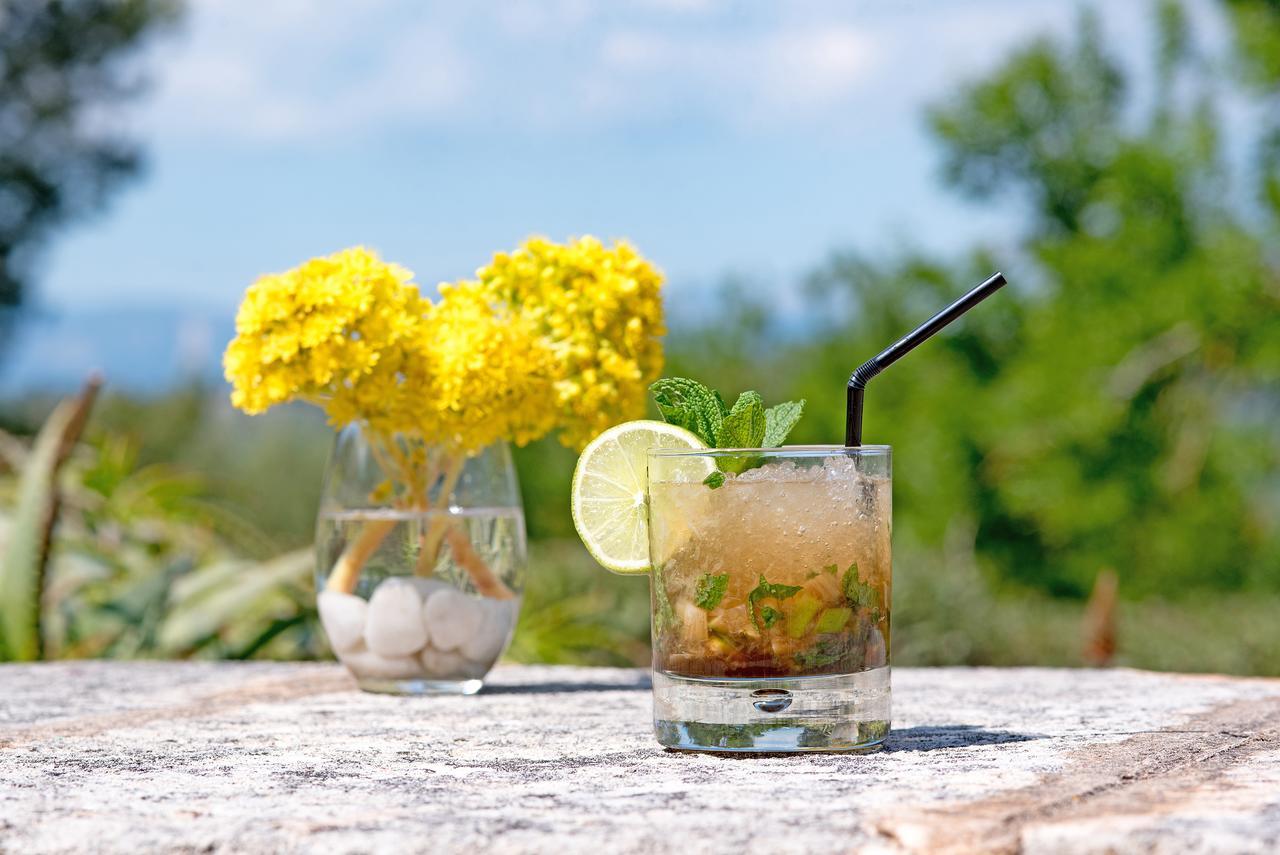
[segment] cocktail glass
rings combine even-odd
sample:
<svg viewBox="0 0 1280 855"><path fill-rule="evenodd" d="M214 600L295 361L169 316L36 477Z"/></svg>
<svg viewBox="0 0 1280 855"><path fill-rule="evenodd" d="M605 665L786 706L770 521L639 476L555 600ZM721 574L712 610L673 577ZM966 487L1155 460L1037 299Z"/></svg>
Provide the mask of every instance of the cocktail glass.
<svg viewBox="0 0 1280 855"><path fill-rule="evenodd" d="M758 449L653 450L648 453L648 505L652 585L654 724L658 740L667 747L691 750L773 752L866 750L882 743L890 725L891 448L870 445L857 447L819 446Z"/></svg>

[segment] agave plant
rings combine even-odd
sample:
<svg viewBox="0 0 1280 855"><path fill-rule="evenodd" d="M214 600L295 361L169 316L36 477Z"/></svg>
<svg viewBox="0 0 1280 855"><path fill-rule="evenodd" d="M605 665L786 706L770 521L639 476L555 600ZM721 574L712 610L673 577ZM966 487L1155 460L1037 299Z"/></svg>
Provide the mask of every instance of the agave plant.
<svg viewBox="0 0 1280 855"><path fill-rule="evenodd" d="M101 383L94 376L76 399L64 401L54 410L37 437L29 454L24 454L22 471L17 490L17 498L0 567L0 658L27 660L40 658L43 648L41 625L41 600L54 526L58 515L60 493L57 487L58 472L82 431Z"/></svg>
<svg viewBox="0 0 1280 855"><path fill-rule="evenodd" d="M139 466L136 446L122 437L100 436L89 442L77 442L97 388L95 383L77 398L57 407L31 445L9 436L0 437L0 455L9 469L0 482L0 659L21 660L68 657L311 657L321 650L310 604L311 555L308 549L277 556L273 542L238 514L209 499L204 483L195 475L162 465Z"/></svg>

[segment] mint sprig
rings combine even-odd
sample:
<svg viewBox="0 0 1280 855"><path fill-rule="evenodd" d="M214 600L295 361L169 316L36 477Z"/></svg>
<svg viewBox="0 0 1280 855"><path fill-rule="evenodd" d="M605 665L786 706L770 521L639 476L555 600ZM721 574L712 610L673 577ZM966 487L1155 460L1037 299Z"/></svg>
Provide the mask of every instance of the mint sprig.
<svg viewBox="0 0 1280 855"><path fill-rule="evenodd" d="M760 600L770 598L780 600L792 597L801 590L801 586L790 586L781 584L769 583L764 576L760 575L758 584L748 595L749 610L751 619L757 628L761 630L761 617L765 618L765 628L772 626L779 615L775 614L770 620L768 614L763 614L764 610L776 611L767 605L758 614L757 605Z"/></svg>
<svg viewBox="0 0 1280 855"><path fill-rule="evenodd" d="M716 437L716 448L754 448L764 441L766 423L765 410L761 396L756 391L744 391L738 398L728 414L724 416Z"/></svg>
<svg viewBox="0 0 1280 855"><path fill-rule="evenodd" d="M664 565L659 565L654 568L654 577L653 586L656 609L654 622L656 632L660 635L674 629L678 621L673 607L666 592L666 583L663 577Z"/></svg>
<svg viewBox="0 0 1280 855"><path fill-rule="evenodd" d="M880 590L867 583L860 580L858 566L855 561L847 569L842 579L842 590L849 604L854 607L867 609L870 613L872 621L878 621L883 611L883 598Z"/></svg>
<svg viewBox="0 0 1280 855"><path fill-rule="evenodd" d="M849 653L850 645L846 638L824 638L808 649L797 653L794 658L799 666L806 669L814 669L828 666L842 659Z"/></svg>
<svg viewBox="0 0 1280 855"><path fill-rule="evenodd" d="M729 579L729 574L705 574L697 581L695 593L695 605L699 608L709 611L713 610L722 600L727 590Z"/></svg>
<svg viewBox="0 0 1280 855"><path fill-rule="evenodd" d="M664 378L651 385L650 390L664 421L691 430L710 448L769 448L781 446L802 415L805 401L789 401L766 409L759 393L752 390L741 393L730 408L720 394L697 381L686 378ZM710 474L703 483L715 490L724 483L726 473L738 474L762 464L760 456L745 456L728 456L717 458L718 472Z"/></svg>
<svg viewBox="0 0 1280 855"><path fill-rule="evenodd" d="M788 401L765 410L765 427L763 441L763 447L777 447L781 445L802 416L805 403L803 399L799 401Z"/></svg>
<svg viewBox="0 0 1280 855"><path fill-rule="evenodd" d="M649 386L663 420L691 431L710 447L714 447L724 418L729 413L729 409L717 393L700 383L684 378L663 378Z"/></svg>

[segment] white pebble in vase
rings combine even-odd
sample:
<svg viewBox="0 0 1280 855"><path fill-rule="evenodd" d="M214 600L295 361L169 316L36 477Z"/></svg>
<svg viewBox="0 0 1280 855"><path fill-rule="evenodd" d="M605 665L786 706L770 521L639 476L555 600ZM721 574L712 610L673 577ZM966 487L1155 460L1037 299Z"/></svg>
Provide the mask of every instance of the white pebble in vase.
<svg viewBox="0 0 1280 855"><path fill-rule="evenodd" d="M440 651L455 650L482 630L484 611L477 599L452 589L433 594L424 605L421 618L432 645Z"/></svg>
<svg viewBox="0 0 1280 855"><path fill-rule="evenodd" d="M326 635L334 652L339 654L362 645L368 607L366 600L351 594L327 590L320 593L317 599L318 612Z"/></svg>
<svg viewBox="0 0 1280 855"><path fill-rule="evenodd" d="M356 677L370 679L413 679L422 677L422 667L417 656L381 656L361 645L355 649L340 654L339 659Z"/></svg>
<svg viewBox="0 0 1280 855"><path fill-rule="evenodd" d="M469 659L488 667L500 654L510 634L517 608L518 600L505 600L485 599L480 601L485 615L480 631L475 634L461 645L461 653Z"/></svg>
<svg viewBox="0 0 1280 855"><path fill-rule="evenodd" d="M408 576L403 578L415 587L424 603L434 594L444 590L453 590L452 586L438 578L432 577Z"/></svg>
<svg viewBox="0 0 1280 855"><path fill-rule="evenodd" d="M407 579L393 577L385 580L376 588L369 601L364 637L370 650L381 656L388 657L407 656L420 650L427 642L427 635L421 621L422 601L417 586Z"/></svg>
<svg viewBox="0 0 1280 855"><path fill-rule="evenodd" d="M455 651L441 651L429 646L419 652L419 661L428 675L441 679L463 679L468 677L468 662L462 655Z"/></svg>

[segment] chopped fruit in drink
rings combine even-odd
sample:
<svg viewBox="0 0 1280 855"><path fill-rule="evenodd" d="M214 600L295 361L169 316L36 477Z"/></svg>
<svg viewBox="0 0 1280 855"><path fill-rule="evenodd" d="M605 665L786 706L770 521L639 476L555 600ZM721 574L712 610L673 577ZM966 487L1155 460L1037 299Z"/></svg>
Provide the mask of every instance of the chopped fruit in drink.
<svg viewBox="0 0 1280 855"><path fill-rule="evenodd" d="M814 617L822 607L822 601L807 591L802 591L793 602L787 624L787 634L794 639L799 639L806 634Z"/></svg>
<svg viewBox="0 0 1280 855"><path fill-rule="evenodd" d="M823 571L806 582L804 589L824 603L835 605L842 603L844 597L839 582L834 574Z"/></svg>
<svg viewBox="0 0 1280 855"><path fill-rule="evenodd" d="M847 607L826 609L819 617L814 631L819 634L825 634L838 632L844 628L853 614L853 610Z"/></svg>
<svg viewBox="0 0 1280 855"><path fill-rule="evenodd" d="M710 622L711 629L731 636L742 635L756 636L758 633L750 618L746 603L741 603L733 607L718 611L712 618Z"/></svg>
<svg viewBox="0 0 1280 855"><path fill-rule="evenodd" d="M681 473L668 477L665 466L676 457L650 456L649 507L653 542L663 544L662 573L655 577L655 663L659 669L678 676L739 678L796 677L853 673L887 664L874 628L888 632L889 478L862 472L859 462L836 454L810 461L765 460L761 466L728 476L714 491ZM662 617L663 602L670 602L679 618L671 629Z"/></svg>
<svg viewBox="0 0 1280 855"><path fill-rule="evenodd" d="M708 637L708 624L706 612L694 605L688 602L680 604L679 611L681 636L686 644L691 647L695 647L706 641Z"/></svg>

